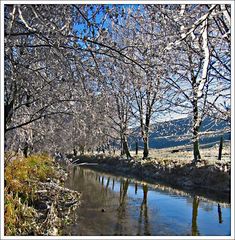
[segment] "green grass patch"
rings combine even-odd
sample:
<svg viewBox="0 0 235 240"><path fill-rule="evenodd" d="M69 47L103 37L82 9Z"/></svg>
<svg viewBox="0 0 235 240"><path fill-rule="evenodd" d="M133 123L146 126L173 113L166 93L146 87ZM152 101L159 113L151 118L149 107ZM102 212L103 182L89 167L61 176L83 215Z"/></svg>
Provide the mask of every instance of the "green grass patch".
<svg viewBox="0 0 235 240"><path fill-rule="evenodd" d="M4 211L5 231L5 235L29 235L33 232L35 232L36 224L33 220L36 215L36 210L30 206L33 201L35 197L34 193L37 189L37 181L44 181L48 178L56 177L55 164L52 158L45 154L40 155L32 155L27 158L23 158L19 156L15 157L12 161L8 162L5 168L4 180L5 184L4 189Z"/></svg>

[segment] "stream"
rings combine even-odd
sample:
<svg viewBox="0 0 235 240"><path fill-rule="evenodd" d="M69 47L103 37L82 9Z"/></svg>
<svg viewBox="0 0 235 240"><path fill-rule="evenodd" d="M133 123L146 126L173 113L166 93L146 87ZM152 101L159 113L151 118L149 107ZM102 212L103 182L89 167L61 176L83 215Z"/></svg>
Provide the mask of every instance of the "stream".
<svg viewBox="0 0 235 240"><path fill-rule="evenodd" d="M194 236L198 235L205 236L230 235L230 223L231 213L230 204L218 203L204 198L202 199L197 196L192 196L170 188L158 185L152 185L123 177L119 177L86 168L82 166L69 166L69 176L65 184L66 187L78 191L82 193L80 206L73 214L71 223L67 225L62 229L63 235L85 236L118 235L136 236L141 235L166 236Z"/></svg>

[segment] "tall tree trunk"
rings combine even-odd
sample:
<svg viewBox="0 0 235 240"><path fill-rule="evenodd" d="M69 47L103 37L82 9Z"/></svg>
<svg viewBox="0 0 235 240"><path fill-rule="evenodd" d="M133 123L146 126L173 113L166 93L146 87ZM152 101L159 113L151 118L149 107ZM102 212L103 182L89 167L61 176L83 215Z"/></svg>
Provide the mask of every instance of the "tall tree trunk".
<svg viewBox="0 0 235 240"><path fill-rule="evenodd" d="M148 157L149 153L149 145L148 136L144 136L143 140L144 144L143 159L146 159Z"/></svg>
<svg viewBox="0 0 235 240"><path fill-rule="evenodd" d="M136 140L136 146L135 151L136 149L136 155L138 155L138 140Z"/></svg>
<svg viewBox="0 0 235 240"><path fill-rule="evenodd" d="M194 95L193 108L193 152L194 158L193 162L195 163L199 161L200 161L201 157L199 147L199 129L201 122L201 120L199 120L198 104L196 94L198 93L194 92L195 96Z"/></svg>
<svg viewBox="0 0 235 240"><path fill-rule="evenodd" d="M124 153L124 142L122 134L121 136L121 144L120 142L121 148L121 156L124 155L125 151Z"/></svg>
<svg viewBox="0 0 235 240"><path fill-rule="evenodd" d="M145 118L145 125L143 131L142 129L143 142L144 144L143 159L147 159L149 154L149 132L150 118L149 109L147 109L147 112Z"/></svg>
<svg viewBox="0 0 235 240"><path fill-rule="evenodd" d="M131 156L128 145L127 139L124 135L123 140L123 149L125 156L126 154L127 159L131 158Z"/></svg>
<svg viewBox="0 0 235 240"><path fill-rule="evenodd" d="M193 149L194 161L195 163L199 161L200 161L201 157L199 147L199 135L198 137L199 131L197 127L196 127L193 132Z"/></svg>
<svg viewBox="0 0 235 240"><path fill-rule="evenodd" d="M74 157L78 156L77 155L77 151L75 147L73 150Z"/></svg>
<svg viewBox="0 0 235 240"><path fill-rule="evenodd" d="M29 145L27 141L26 141L24 145L23 152L25 158L27 158L28 157Z"/></svg>
<svg viewBox="0 0 235 240"><path fill-rule="evenodd" d="M218 160L221 160L222 156L223 142L223 136L221 136L220 141L219 149Z"/></svg>

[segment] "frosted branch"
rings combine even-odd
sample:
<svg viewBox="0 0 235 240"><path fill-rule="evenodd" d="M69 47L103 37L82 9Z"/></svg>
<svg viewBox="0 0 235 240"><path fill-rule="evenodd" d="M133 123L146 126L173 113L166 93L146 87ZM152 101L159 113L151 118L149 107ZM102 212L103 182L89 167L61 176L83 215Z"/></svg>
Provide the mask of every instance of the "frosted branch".
<svg viewBox="0 0 235 240"><path fill-rule="evenodd" d="M202 75L201 79L199 83L199 84L198 92L197 95L199 99L202 95L203 89L205 85L207 78L208 67L209 65L210 56L208 44L208 32L207 19L204 23L204 30L202 34L203 43L204 57L204 61Z"/></svg>
<svg viewBox="0 0 235 240"><path fill-rule="evenodd" d="M183 41L185 39L191 34L195 31L195 29L205 21L207 20L207 19L210 15L217 5L212 5L211 7L205 15L203 15L203 16L193 23L189 31L185 33L183 33L182 32L181 37L177 42L178 44L178 41ZM171 49L173 45L175 45L176 42L172 43L173 42L169 43L167 47L164 49L169 50Z"/></svg>
<svg viewBox="0 0 235 240"><path fill-rule="evenodd" d="M33 28L29 26L29 25L23 17L22 14L20 7L18 5L18 9L19 17L23 23L24 23L25 27L31 31L35 31L36 29Z"/></svg>
<svg viewBox="0 0 235 240"><path fill-rule="evenodd" d="M223 13L229 24L230 27L231 25L231 18L226 9L225 5L223 4L221 4L221 9Z"/></svg>

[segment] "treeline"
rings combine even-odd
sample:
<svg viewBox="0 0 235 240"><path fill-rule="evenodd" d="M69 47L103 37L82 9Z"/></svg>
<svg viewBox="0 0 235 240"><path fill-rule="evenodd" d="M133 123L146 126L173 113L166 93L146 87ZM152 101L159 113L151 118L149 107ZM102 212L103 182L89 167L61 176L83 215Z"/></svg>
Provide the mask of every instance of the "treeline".
<svg viewBox="0 0 235 240"><path fill-rule="evenodd" d="M141 137L144 143L143 158L147 158L149 154L149 137L152 122L182 116L190 116L192 120L190 124L194 158L195 162L201 158L199 146L199 136L201 124L204 118L209 116L217 120L224 120L230 122L231 49L231 6L220 4L208 5L190 4L124 5L44 5L36 4L4 5L4 34L5 52L4 65L5 83L4 87L5 127L5 151L22 151L26 157L33 152L45 151L49 152L60 151L93 151L107 144L119 145L122 154L131 157L127 138L137 127L141 130L134 135L137 139Z"/></svg>

